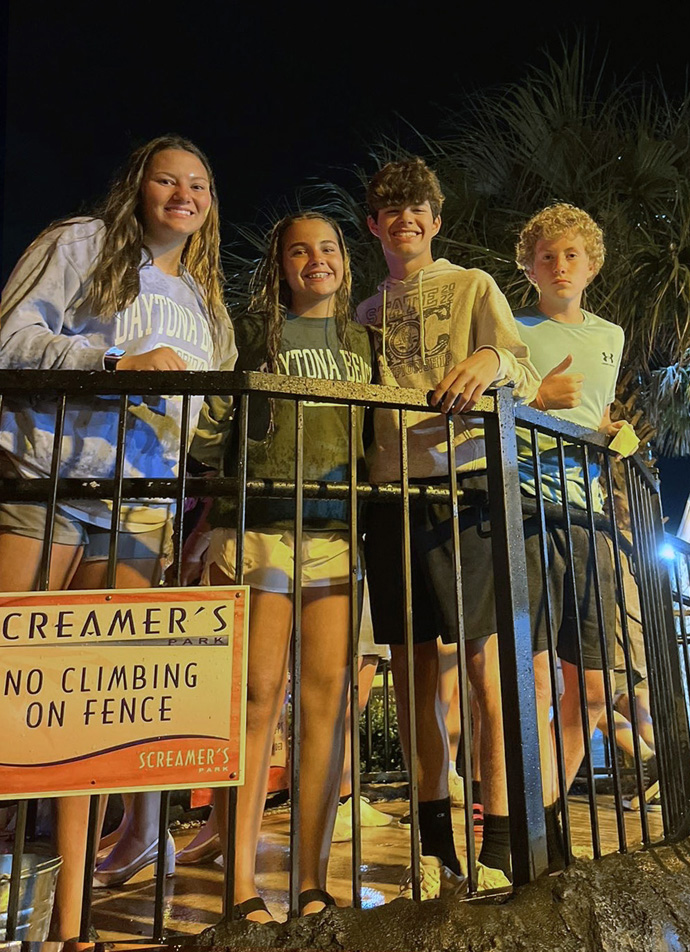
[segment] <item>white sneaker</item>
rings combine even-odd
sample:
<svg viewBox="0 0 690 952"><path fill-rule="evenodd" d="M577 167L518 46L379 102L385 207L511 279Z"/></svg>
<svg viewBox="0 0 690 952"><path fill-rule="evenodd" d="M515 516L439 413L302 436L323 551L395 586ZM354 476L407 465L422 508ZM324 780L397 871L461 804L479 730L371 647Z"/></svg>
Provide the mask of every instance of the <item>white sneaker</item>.
<svg viewBox="0 0 690 952"><path fill-rule="evenodd" d="M352 838L352 823L350 803L349 799L346 803L342 803L338 806L332 838L332 843L349 842Z"/></svg>
<svg viewBox="0 0 690 952"><path fill-rule="evenodd" d="M332 838L332 842L346 842L352 839L352 811L350 798L344 803L339 804ZM360 797L360 821L362 827L380 827L389 825L392 821L392 816L381 812L371 805L367 798Z"/></svg>
<svg viewBox="0 0 690 952"><path fill-rule="evenodd" d="M484 891L511 888L512 884L502 870L488 867L478 861L477 866L477 887L478 891Z"/></svg>
<svg viewBox="0 0 690 952"><path fill-rule="evenodd" d="M432 856L420 856L420 897L422 901L437 899L443 896L451 896L459 893L466 889L466 878L463 874L457 875L444 865L439 857ZM412 871L409 867L401 884L399 897L409 899L413 899L412 876Z"/></svg>
<svg viewBox="0 0 690 952"><path fill-rule="evenodd" d="M390 825L393 819L392 815L387 814L370 805L370 801L365 797L360 797L360 818L362 827L381 827Z"/></svg>
<svg viewBox="0 0 690 952"><path fill-rule="evenodd" d="M661 805L659 793L659 783L657 779L645 789L644 797L647 805L646 810L652 812L661 812ZM631 811L639 811L640 807L640 798L636 795L628 797L624 797L622 801L623 809Z"/></svg>
<svg viewBox="0 0 690 952"><path fill-rule="evenodd" d="M463 807L465 802L464 787L464 779L457 773L455 769L451 767L449 771L448 779L449 791L452 806L459 807Z"/></svg>

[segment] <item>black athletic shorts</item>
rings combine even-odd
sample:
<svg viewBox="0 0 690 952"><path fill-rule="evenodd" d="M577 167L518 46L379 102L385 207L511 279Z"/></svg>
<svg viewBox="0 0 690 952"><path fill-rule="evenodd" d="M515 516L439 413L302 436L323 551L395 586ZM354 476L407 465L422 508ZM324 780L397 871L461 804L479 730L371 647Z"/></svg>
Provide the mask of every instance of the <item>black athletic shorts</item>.
<svg viewBox="0 0 690 952"><path fill-rule="evenodd" d="M445 643L457 642L456 592L450 507L445 504L411 503L410 512L413 642L423 644L440 636ZM400 505L393 503L369 504L364 545L375 643L404 645L405 604L402 553L402 521ZM496 632L495 593L490 524L487 511L473 507L461 507L459 513L465 640L480 639ZM553 629L557 635L558 655L576 664L574 601L566 571L564 530L552 526L548 529L549 547L549 568ZM587 529L572 525L572 535L584 668L602 668L594 585ZM544 650L547 644L545 603L537 520L533 516L524 522L530 617L534 652ZM615 590L611 556L603 533L597 532L597 553L609 657L612 664L615 633ZM460 481L463 488L487 490L486 476L474 476Z"/></svg>
<svg viewBox="0 0 690 952"><path fill-rule="evenodd" d="M419 643L435 640L439 635L445 643L457 642L456 595L451 511L449 505L425 502L410 504L413 641ZM400 505L396 503L373 503L368 506L366 521L365 555L375 642L379 644L404 644L405 603L402 554L402 518ZM490 635L496 631L491 543L488 513L472 506L459 509L465 631L466 640L472 640ZM461 480L461 487L487 490L486 476L474 476Z"/></svg>
<svg viewBox="0 0 690 952"><path fill-rule="evenodd" d="M575 597L579 609L583 668L602 670L602 659L600 629L597 609L594 564L590 550L590 534L587 528L572 524L571 529L575 583L575 594L567 571L565 529L555 526L547 526L550 589L552 605L552 628L557 639L557 653L560 658L573 664L577 663L577 629L575 615ZM533 651L538 652L547 649L546 609L536 517L525 520L526 561L533 634ZM595 534L598 567L609 667L613 668L615 645L616 611L614 570L606 535L598 529Z"/></svg>

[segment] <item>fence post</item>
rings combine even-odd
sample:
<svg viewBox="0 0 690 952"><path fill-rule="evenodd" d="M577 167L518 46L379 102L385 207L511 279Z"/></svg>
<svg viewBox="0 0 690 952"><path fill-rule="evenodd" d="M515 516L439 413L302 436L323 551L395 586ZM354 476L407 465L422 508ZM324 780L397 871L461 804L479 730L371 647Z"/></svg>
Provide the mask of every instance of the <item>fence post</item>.
<svg viewBox="0 0 690 952"><path fill-rule="evenodd" d="M657 557L664 542L663 516L658 485L656 491L650 495L658 578L661 592L666 650L669 666L668 674L672 690L669 703L675 716L679 749L669 752L666 760L675 766L673 778L660 776L662 798L670 804L673 800L663 788L664 781L678 784L680 788L676 792L680 809L673 813L671 835L675 838L687 836L690 831L690 727L680 667L680 658L673 603L673 594L668 561ZM668 743L664 731L658 731L656 735L657 744Z"/></svg>
<svg viewBox="0 0 690 952"><path fill-rule="evenodd" d="M495 393L496 413L485 416L485 428L494 573L497 593L496 610L501 678L513 876L515 885L521 885L534 879L547 868L546 836L541 783L541 776L525 554L515 432L514 401L511 388L499 388Z"/></svg>

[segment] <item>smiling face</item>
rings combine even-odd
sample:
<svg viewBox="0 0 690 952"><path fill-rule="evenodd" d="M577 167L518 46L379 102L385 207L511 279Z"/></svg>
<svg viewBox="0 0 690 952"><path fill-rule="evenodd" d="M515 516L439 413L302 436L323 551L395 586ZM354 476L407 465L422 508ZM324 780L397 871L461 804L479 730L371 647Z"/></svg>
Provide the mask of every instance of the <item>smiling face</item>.
<svg viewBox="0 0 690 952"><path fill-rule="evenodd" d="M579 307L583 291L593 278L595 271L587 253L582 235L577 232L572 232L555 239L540 239L536 244L533 264L528 273L529 278L537 287L540 293L540 304L547 314L552 310L565 310L570 306Z"/></svg>
<svg viewBox="0 0 690 952"><path fill-rule="evenodd" d="M431 242L441 228L441 216L434 217L428 200L423 202L405 206L397 205L382 208L378 211L376 220L369 215L368 228L380 240L392 277L401 277L432 263Z"/></svg>
<svg viewBox="0 0 690 952"><path fill-rule="evenodd" d="M296 314L305 316L328 317L334 313L334 296L342 284L344 272L343 256L337 234L329 224L320 218L298 220L289 226L282 238L281 263L282 277L288 284L291 294L290 309Z"/></svg>
<svg viewBox="0 0 690 952"><path fill-rule="evenodd" d="M141 203L146 241L152 246L169 247L182 242L201 228L211 208L212 198L208 172L199 158L190 152L176 149L165 149L153 155L145 171L141 188Z"/></svg>

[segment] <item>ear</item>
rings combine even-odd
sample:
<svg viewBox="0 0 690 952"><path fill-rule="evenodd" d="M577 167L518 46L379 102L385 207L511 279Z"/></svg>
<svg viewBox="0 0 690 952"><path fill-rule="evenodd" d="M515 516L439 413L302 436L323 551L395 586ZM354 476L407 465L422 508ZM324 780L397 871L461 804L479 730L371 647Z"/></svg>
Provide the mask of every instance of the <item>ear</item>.
<svg viewBox="0 0 690 952"><path fill-rule="evenodd" d="M367 225L370 231L375 237L380 238L380 232L379 227L376 220L370 215L367 215Z"/></svg>
<svg viewBox="0 0 690 952"><path fill-rule="evenodd" d="M432 225L432 237L437 235L440 230L442 224L442 220L440 215L433 220Z"/></svg>

